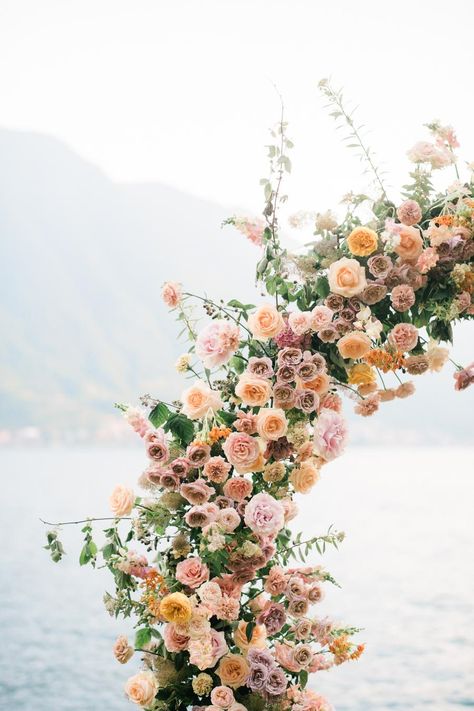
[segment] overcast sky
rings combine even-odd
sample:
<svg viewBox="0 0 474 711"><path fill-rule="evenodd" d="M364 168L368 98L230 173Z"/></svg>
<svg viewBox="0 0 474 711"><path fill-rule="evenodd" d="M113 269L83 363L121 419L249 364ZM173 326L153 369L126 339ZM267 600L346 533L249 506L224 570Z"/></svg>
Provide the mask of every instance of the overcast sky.
<svg viewBox="0 0 474 711"><path fill-rule="evenodd" d="M391 173L391 181L396 187L408 165L404 151L426 133L421 124L436 117L456 125L466 160L474 160L474 138L472 128L472 27L474 2L462 0L450 5L438 0L411 2L281 0L0 0L0 92L2 107L0 126L38 131L58 137L119 181L161 181L231 206L260 207L259 179L266 173L263 146L267 139L267 129L278 117L279 109L273 81L284 95L291 136L295 141L294 168L290 183L291 208L324 210L351 188L363 188L358 162L342 147L316 87L320 77L331 75L359 107L359 119L372 129L369 140Z"/></svg>

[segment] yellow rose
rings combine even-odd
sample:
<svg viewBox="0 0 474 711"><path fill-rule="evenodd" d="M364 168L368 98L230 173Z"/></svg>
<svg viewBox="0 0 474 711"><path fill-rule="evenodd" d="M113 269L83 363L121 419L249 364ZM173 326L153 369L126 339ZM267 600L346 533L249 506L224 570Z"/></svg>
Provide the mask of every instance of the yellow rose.
<svg viewBox="0 0 474 711"><path fill-rule="evenodd" d="M125 692L130 701L143 707L151 705L155 697L158 690L158 684L154 674L150 671L146 671L144 672L140 672L128 679L125 686Z"/></svg>
<svg viewBox="0 0 474 711"><path fill-rule="evenodd" d="M361 363L353 366L348 372L348 380L349 384L356 385L366 385L371 383L376 380L376 375L372 367L365 363Z"/></svg>
<svg viewBox="0 0 474 711"><path fill-rule="evenodd" d="M250 669L246 660L243 656L236 654L226 654L220 661L216 673L220 678L222 685L229 686L234 689L244 685L248 676Z"/></svg>
<svg viewBox="0 0 474 711"><path fill-rule="evenodd" d="M377 249L378 243L378 237L375 231L366 227L356 227L349 236L347 240L347 245L351 253L356 256L364 257L370 255Z"/></svg>
<svg viewBox="0 0 474 711"><path fill-rule="evenodd" d="M409 227L403 227L399 234L400 240L399 244L396 246L394 251L403 259L408 260L416 259L421 254L423 247L423 241L419 231L417 228L411 226Z"/></svg>
<svg viewBox="0 0 474 711"><path fill-rule="evenodd" d="M345 359L360 359L369 352L371 345L370 339L365 333L355 331L347 334L338 340L337 345L340 355Z"/></svg>
<svg viewBox="0 0 474 711"><path fill-rule="evenodd" d="M351 297L360 293L366 286L365 268L356 260L343 257L330 265L328 273L328 279L331 292L347 297Z"/></svg>
<svg viewBox="0 0 474 711"><path fill-rule="evenodd" d="M252 407L258 406L260 407L266 404L272 395L272 389L270 381L245 373L240 377L235 389L235 393L245 405Z"/></svg>
<svg viewBox="0 0 474 711"><path fill-rule="evenodd" d="M285 325L282 315L273 305L267 304L262 304L254 313L250 315L248 322L248 326L254 337L259 340L266 340L274 337L282 331Z"/></svg>
<svg viewBox="0 0 474 711"><path fill-rule="evenodd" d="M186 625L191 620L192 614L192 606L190 601L182 592L176 592L168 595L163 598L160 604L160 615L168 622L172 622L181 625Z"/></svg>
<svg viewBox="0 0 474 711"><path fill-rule="evenodd" d="M262 649L266 647L266 641L267 635L265 625L256 624L252 631L251 640L247 640L246 632L247 624L245 621L241 620L238 625L234 633L234 641L241 651L245 653L251 648L255 648Z"/></svg>
<svg viewBox="0 0 474 711"><path fill-rule="evenodd" d="M132 511L135 500L135 496L133 490L122 485L118 485L113 491L109 499L109 505L111 510L115 516L120 517L129 515Z"/></svg>
<svg viewBox="0 0 474 711"><path fill-rule="evenodd" d="M294 468L290 476L290 480L296 492L304 494L308 493L318 481L320 476L317 468L311 461L303 461L298 468Z"/></svg>
<svg viewBox="0 0 474 711"><path fill-rule="evenodd" d="M288 424L284 411L282 409L274 408L262 408L257 415L257 429L259 436L266 440L277 440L287 434Z"/></svg>

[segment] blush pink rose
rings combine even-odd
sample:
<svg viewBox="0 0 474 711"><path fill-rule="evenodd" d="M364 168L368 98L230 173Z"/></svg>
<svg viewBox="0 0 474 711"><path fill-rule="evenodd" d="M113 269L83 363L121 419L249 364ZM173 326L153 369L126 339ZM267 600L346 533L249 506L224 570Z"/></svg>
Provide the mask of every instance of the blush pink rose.
<svg viewBox="0 0 474 711"><path fill-rule="evenodd" d="M331 309L324 305L319 305L314 308L311 313L311 326L314 331L318 331L322 328L326 327L331 323L334 313Z"/></svg>
<svg viewBox="0 0 474 711"><path fill-rule="evenodd" d="M240 339L239 327L237 325L225 320L214 320L199 333L196 342L196 354L207 368L212 368L220 366L228 362L231 357L238 348Z"/></svg>
<svg viewBox="0 0 474 711"><path fill-rule="evenodd" d="M212 690L211 695L211 701L213 705L221 709L228 709L234 702L235 698L233 692L229 687L223 686L217 686Z"/></svg>
<svg viewBox="0 0 474 711"><path fill-rule="evenodd" d="M234 501L242 501L251 495L253 487L252 483L250 480L243 477L232 477L225 483L223 491L225 495Z"/></svg>
<svg viewBox="0 0 474 711"><path fill-rule="evenodd" d="M345 421L341 415L335 411L330 409L324 409L320 411L314 427L314 443L317 453L326 460L330 461L341 455L347 442L347 437L348 433Z"/></svg>
<svg viewBox="0 0 474 711"><path fill-rule="evenodd" d="M273 497L266 493L259 493L250 500L245 510L245 523L253 532L261 536L266 536L273 537L284 527L284 509L280 502Z"/></svg>
<svg viewBox="0 0 474 711"><path fill-rule="evenodd" d="M241 519L238 513L235 509L231 507L226 507L228 508L221 509L218 518L218 522L223 529L227 533L231 533L240 525Z"/></svg>
<svg viewBox="0 0 474 711"><path fill-rule="evenodd" d="M214 456L209 459L204 466L203 473L204 476L214 483L220 484L225 482L228 478L231 467L231 465L220 456Z"/></svg>
<svg viewBox="0 0 474 711"><path fill-rule="evenodd" d="M312 317L310 312L293 312L289 314L288 323L292 331L297 335L302 335L306 333L311 329L312 321Z"/></svg>
<svg viewBox="0 0 474 711"><path fill-rule="evenodd" d="M175 623L168 623L164 625L163 634L164 643L168 652L176 653L185 650L189 642L189 637L178 632Z"/></svg>
<svg viewBox="0 0 474 711"><path fill-rule="evenodd" d="M414 325L407 323L399 323L391 330L388 336L389 343L397 350L403 352L410 351L415 348L418 342L418 330Z"/></svg>
<svg viewBox="0 0 474 711"><path fill-rule="evenodd" d="M206 564L198 557L190 557L178 563L176 570L176 579L184 585L193 589L197 588L209 579L209 570Z"/></svg>
<svg viewBox="0 0 474 711"><path fill-rule="evenodd" d="M116 517L121 517L129 515L134 507L135 497L133 490L122 485L117 485L113 491L109 499L109 505L111 510Z"/></svg>
<svg viewBox="0 0 474 711"><path fill-rule="evenodd" d="M259 444L257 439L243 432L232 432L227 439L223 447L225 455L228 461L234 466L237 471L250 468L258 459L260 452Z"/></svg>
<svg viewBox="0 0 474 711"><path fill-rule="evenodd" d="M183 392L181 396L181 400L183 404L182 413L192 420L198 419L205 416L210 411L215 412L222 407L222 401L219 392L213 390L203 381L199 380Z"/></svg>

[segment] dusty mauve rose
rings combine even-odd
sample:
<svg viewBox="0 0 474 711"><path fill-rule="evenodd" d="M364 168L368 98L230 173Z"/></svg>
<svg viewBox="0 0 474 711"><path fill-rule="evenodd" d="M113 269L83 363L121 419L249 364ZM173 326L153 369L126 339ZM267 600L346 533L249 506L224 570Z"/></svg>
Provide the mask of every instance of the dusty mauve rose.
<svg viewBox="0 0 474 711"><path fill-rule="evenodd" d="M196 354L207 368L212 368L220 366L228 362L231 357L239 347L240 335L239 326L226 320L214 320L203 329L198 335L196 342Z"/></svg>
<svg viewBox="0 0 474 711"><path fill-rule="evenodd" d="M407 226L411 226L417 224L421 219L422 215L422 211L420 206L418 202L410 199L405 201L398 207L397 212L397 216L402 223Z"/></svg>
<svg viewBox="0 0 474 711"><path fill-rule="evenodd" d="M371 345L370 338L365 334L359 331L354 331L347 334L338 341L337 345L340 355L345 359L359 359L364 357L369 352Z"/></svg>
<svg viewBox="0 0 474 711"><path fill-rule="evenodd" d="M258 458L260 453L259 443L257 439L243 432L233 432L227 438L223 447L224 453L228 461L234 466L237 471L248 470Z"/></svg>
<svg viewBox="0 0 474 711"><path fill-rule="evenodd" d="M296 374L296 370L294 366L285 364L279 367L276 374L278 383L284 383L286 384L291 383L295 380Z"/></svg>
<svg viewBox="0 0 474 711"><path fill-rule="evenodd" d="M119 663L124 664L128 662L134 654L134 649L129 643L125 636L119 636L116 641L114 645L113 651L115 657Z"/></svg>
<svg viewBox="0 0 474 711"><path fill-rule="evenodd" d="M250 480L243 477L232 477L224 484L224 494L234 501L241 501L250 496L253 488L252 482Z"/></svg>
<svg viewBox="0 0 474 711"><path fill-rule="evenodd" d="M366 284L365 271L364 267L356 260L344 257L331 264L328 273L328 280L331 291L342 296L349 297L357 295L364 289Z"/></svg>
<svg viewBox="0 0 474 711"><path fill-rule="evenodd" d="M252 413L247 413L240 410L236 412L236 419L233 425L236 430L251 435L256 433L256 415Z"/></svg>
<svg viewBox="0 0 474 711"><path fill-rule="evenodd" d="M193 466L198 468L204 466L205 464L210 458L211 449L210 446L204 443L198 443L189 445L186 451L186 456L189 461Z"/></svg>
<svg viewBox="0 0 474 711"><path fill-rule="evenodd" d="M278 696L282 695L285 691L287 687L287 681L285 673L282 669L276 668L270 672L265 685L265 691L271 696Z"/></svg>
<svg viewBox="0 0 474 711"><path fill-rule="evenodd" d="M253 375L264 378L270 378L274 375L272 360L268 357L257 357L253 356L249 358L247 366L247 371Z"/></svg>
<svg viewBox="0 0 474 711"><path fill-rule="evenodd" d="M342 309L344 305L344 301L343 297L339 295L334 293L330 293L326 298L324 304L330 309L334 312L338 312Z"/></svg>
<svg viewBox="0 0 474 711"><path fill-rule="evenodd" d="M174 282L169 281L164 283L161 294L162 298L166 305L170 308L174 308L181 302L182 296L182 288L180 283Z"/></svg>
<svg viewBox="0 0 474 711"><path fill-rule="evenodd" d="M413 355L409 357L405 360L405 366L407 371L412 375L417 375L424 374L429 368L429 361L426 355Z"/></svg>
<svg viewBox="0 0 474 711"><path fill-rule="evenodd" d="M372 281L367 281L367 285L361 294L361 299L365 304L369 305L373 305L379 302L386 296L387 292L387 287Z"/></svg>
<svg viewBox="0 0 474 711"><path fill-rule="evenodd" d="M297 368L297 374L300 380L305 381L310 381L314 379L321 371L316 364L309 359L305 359Z"/></svg>
<svg viewBox="0 0 474 711"><path fill-rule="evenodd" d="M249 373L245 373L240 376L237 384L235 388L235 395L240 398L245 405L252 407L261 407L267 403L272 394L272 389L270 381Z"/></svg>
<svg viewBox="0 0 474 711"><path fill-rule="evenodd" d="M318 332L318 336L320 340L324 343L331 343L337 340L338 336L339 336L338 331L335 325L336 321L334 324L330 324L322 328Z"/></svg>
<svg viewBox="0 0 474 711"><path fill-rule="evenodd" d="M289 602L288 609L289 614L297 618L305 616L309 608L309 604L308 600L304 599L294 599Z"/></svg>
<svg viewBox="0 0 474 711"><path fill-rule="evenodd" d="M170 469L161 469L160 474L159 485L171 491L178 491L181 481L179 475L174 472Z"/></svg>
<svg viewBox="0 0 474 711"><path fill-rule="evenodd" d="M295 662L299 667L303 669L308 668L313 658L313 652L311 646L308 644L299 644L294 648L293 653L293 658Z"/></svg>
<svg viewBox="0 0 474 711"><path fill-rule="evenodd" d="M345 422L341 415L333 410L325 409L320 411L319 415L314 427L314 443L316 451L320 456L329 461L339 456L343 452L347 439L347 427Z"/></svg>
<svg viewBox="0 0 474 711"><path fill-rule="evenodd" d="M404 352L409 351L416 347L418 340L418 329L411 324L405 323L399 323L388 333L388 342L397 350Z"/></svg>
<svg viewBox="0 0 474 711"><path fill-rule="evenodd" d="M284 510L281 504L273 497L266 493L262 492L254 496L250 501L245 510L245 523L253 532L261 536L266 536L273 537L284 527Z"/></svg>
<svg viewBox="0 0 474 711"><path fill-rule="evenodd" d="M178 563L176 570L176 579L184 585L193 589L197 588L209 579L209 570L206 564L198 557L190 557Z"/></svg>
<svg viewBox="0 0 474 711"><path fill-rule="evenodd" d="M217 391L211 389L207 384L200 380L184 391L181 396L181 400L183 404L182 411L187 417L193 420L201 418L207 414L209 410L215 412L222 407L222 401L220 395Z"/></svg>
<svg viewBox="0 0 474 711"><path fill-rule="evenodd" d="M181 496L193 505L206 503L215 492L214 488L207 485L203 479L194 480L196 481L181 484L180 491Z"/></svg>
<svg viewBox="0 0 474 711"><path fill-rule="evenodd" d="M178 631L177 626L173 623L165 623L163 631L163 638L165 647L168 652L174 652L174 653L186 650L190 637Z"/></svg>
<svg viewBox="0 0 474 711"><path fill-rule="evenodd" d="M192 507L185 515L185 520L188 526L192 528L203 528L213 522L213 518L210 514L207 508L203 505L198 505Z"/></svg>
<svg viewBox="0 0 474 711"><path fill-rule="evenodd" d="M143 671L145 672L140 672L128 679L125 686L125 692L129 700L142 707L149 706L153 701L158 690L158 684L155 675L150 671Z"/></svg>
<svg viewBox="0 0 474 711"><path fill-rule="evenodd" d="M251 666L249 676L245 684L253 691L261 691L263 690L269 674L267 667L261 664L253 664Z"/></svg>
<svg viewBox="0 0 474 711"><path fill-rule="evenodd" d="M272 304L263 304L253 313L249 315L248 326L254 338L258 340L266 340L275 337L282 331L285 326L281 313Z"/></svg>
<svg viewBox="0 0 474 711"><path fill-rule="evenodd" d="M398 270L399 272L400 278L403 284L407 284L412 287L415 291L421 288L426 282L426 277L415 267L410 264L406 263L399 266Z"/></svg>
<svg viewBox="0 0 474 711"><path fill-rule="evenodd" d="M291 444L286 437L280 437L277 441L272 440L268 441L264 454L264 458L268 460L272 457L277 461L288 458L294 449L293 445Z"/></svg>
<svg viewBox="0 0 474 711"><path fill-rule="evenodd" d="M392 260L388 256L381 254L377 254L369 257L367 264L369 272L377 279L384 279L388 274L393 267Z"/></svg>
<svg viewBox="0 0 474 711"><path fill-rule="evenodd" d="M129 515L134 507L135 497L133 490L122 485L117 485L113 491L109 499L109 505L111 510L116 517L121 517Z"/></svg>
<svg viewBox="0 0 474 711"><path fill-rule="evenodd" d="M307 414L309 414L317 410L319 403L319 398L317 394L314 390L308 389L304 389L297 391L296 407L297 407Z"/></svg>
<svg viewBox="0 0 474 711"><path fill-rule="evenodd" d="M277 383L274 388L274 402L275 406L284 410L290 409L295 406L296 398L296 392L294 388L290 385L283 383Z"/></svg>
<svg viewBox="0 0 474 711"><path fill-rule="evenodd" d="M286 347L278 352L277 361L279 366L287 365L290 366L294 366L298 365L301 361L303 357L303 353L300 348L290 347Z"/></svg>
<svg viewBox="0 0 474 711"><path fill-rule="evenodd" d="M177 475L181 478L185 478L189 472L191 467L190 463L188 459L184 457L179 457L175 459L168 465L172 472Z"/></svg>
<svg viewBox="0 0 474 711"><path fill-rule="evenodd" d="M470 386L474 381L474 363L471 363L470 365L463 369L456 371L453 375L455 382L455 390L459 391L464 390Z"/></svg>
<svg viewBox="0 0 474 711"><path fill-rule="evenodd" d="M258 624L264 625L267 631L268 635L272 636L278 633L286 623L286 614L285 607L280 603L268 602L263 611L258 615L257 620Z"/></svg>
<svg viewBox="0 0 474 711"><path fill-rule="evenodd" d="M229 463L225 461L223 457L219 456L214 456L209 459L204 466L203 472L203 476L207 477L211 482L222 484L227 480L231 467Z"/></svg>
<svg viewBox="0 0 474 711"><path fill-rule="evenodd" d="M411 308L415 302L415 294L412 286L401 284L392 288L391 298L391 302L395 310L402 312L406 311Z"/></svg>
<svg viewBox="0 0 474 711"><path fill-rule="evenodd" d="M257 430L259 435L265 440L277 440L287 434L288 423L283 410L279 408L261 408L257 416Z"/></svg>

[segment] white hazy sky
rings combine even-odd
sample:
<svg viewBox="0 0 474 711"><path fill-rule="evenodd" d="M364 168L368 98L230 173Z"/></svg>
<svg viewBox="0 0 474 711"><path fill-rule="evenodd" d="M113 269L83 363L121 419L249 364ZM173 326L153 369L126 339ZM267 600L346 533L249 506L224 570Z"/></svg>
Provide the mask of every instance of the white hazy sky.
<svg viewBox="0 0 474 711"><path fill-rule="evenodd" d="M294 169L289 186L292 209L327 209L351 188L363 188L357 161L339 142L331 119L326 114L316 87L319 78L330 75L360 107L359 118L371 128L370 141L397 185L408 166L405 149L426 134L421 124L436 117L456 126L466 160L474 160L472 117L473 1L461 0L451 4L438 1L333 0L327 3L311 0L0 0L0 126L46 133L62 139L84 157L103 168L110 177L122 181L161 181L230 206L260 207L258 180L265 172L263 144L267 141L267 129L278 117L279 107L273 81L284 95L291 136L295 141Z"/></svg>

